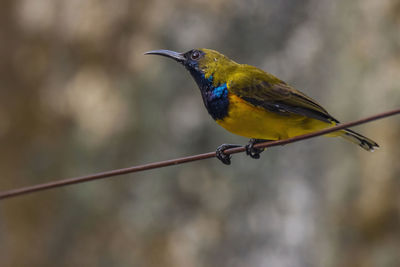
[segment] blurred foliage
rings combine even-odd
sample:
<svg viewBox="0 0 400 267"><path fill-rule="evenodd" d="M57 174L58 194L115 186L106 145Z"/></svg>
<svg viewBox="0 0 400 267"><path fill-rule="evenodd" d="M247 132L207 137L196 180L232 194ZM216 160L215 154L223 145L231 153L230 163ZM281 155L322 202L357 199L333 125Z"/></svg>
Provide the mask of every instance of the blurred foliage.
<svg viewBox="0 0 400 267"><path fill-rule="evenodd" d="M337 118L348 121L397 107L400 99L400 0L307 1L148 0L3 0L0 15L0 154L0 190L213 150L222 142L248 142L228 133L214 123L205 111L196 85L181 66L165 59L142 56L145 51L162 48L184 51L197 47L215 48L237 61L258 66L276 75L319 101ZM268 150L259 161L235 154L232 166L225 166L216 160L209 160L52 190L0 202L0 266L279 266L400 266L400 163L400 118L391 118L361 126L359 130L379 143L383 149L371 154L339 139L319 138Z"/></svg>

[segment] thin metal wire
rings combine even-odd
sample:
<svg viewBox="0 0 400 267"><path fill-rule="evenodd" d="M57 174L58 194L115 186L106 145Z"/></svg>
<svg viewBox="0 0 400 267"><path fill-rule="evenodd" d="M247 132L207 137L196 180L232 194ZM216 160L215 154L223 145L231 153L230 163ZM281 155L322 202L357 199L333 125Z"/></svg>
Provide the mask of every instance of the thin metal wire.
<svg viewBox="0 0 400 267"><path fill-rule="evenodd" d="M210 152L208 153L200 154L186 157L151 163L125 168L98 173L85 176L71 178L40 184L14 189L7 191L0 192L0 200L26 194L58 187L85 182L119 175L137 172L185 163L195 161L216 157L216 152ZM362 124L372 121L395 115L400 113L400 108L351 122L342 124L311 133L283 140L273 141L255 144L254 147L259 148L263 148L284 145L315 137L343 129ZM233 154L243 152L245 151L245 147L238 147L225 150L224 154Z"/></svg>

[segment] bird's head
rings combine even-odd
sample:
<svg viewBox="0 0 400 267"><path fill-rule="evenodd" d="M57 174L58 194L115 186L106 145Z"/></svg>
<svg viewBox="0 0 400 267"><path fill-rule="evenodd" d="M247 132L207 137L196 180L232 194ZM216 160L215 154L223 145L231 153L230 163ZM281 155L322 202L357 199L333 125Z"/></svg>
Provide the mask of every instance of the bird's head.
<svg viewBox="0 0 400 267"><path fill-rule="evenodd" d="M168 50L157 50L151 51L144 53L147 55L159 55L171 58L180 63L184 65L190 72L198 84L202 83L204 79L208 79L213 78L216 84L223 82L224 78L226 74L229 69L239 65L222 54L214 50L208 49L202 49L193 49L187 52L181 53L176 52Z"/></svg>

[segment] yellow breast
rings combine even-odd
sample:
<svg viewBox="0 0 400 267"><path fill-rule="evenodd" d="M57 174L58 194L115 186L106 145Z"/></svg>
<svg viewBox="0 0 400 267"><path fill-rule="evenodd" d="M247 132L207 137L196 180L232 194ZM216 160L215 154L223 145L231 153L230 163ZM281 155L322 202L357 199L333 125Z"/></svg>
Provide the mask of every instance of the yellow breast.
<svg viewBox="0 0 400 267"><path fill-rule="evenodd" d="M290 113L283 115L272 112L260 107L257 107L249 103L233 94L228 93L229 103L228 115L223 119L217 121L217 123L227 130L235 134L249 138L272 140L284 139L311 132L331 126L331 124L321 121L303 116Z"/></svg>

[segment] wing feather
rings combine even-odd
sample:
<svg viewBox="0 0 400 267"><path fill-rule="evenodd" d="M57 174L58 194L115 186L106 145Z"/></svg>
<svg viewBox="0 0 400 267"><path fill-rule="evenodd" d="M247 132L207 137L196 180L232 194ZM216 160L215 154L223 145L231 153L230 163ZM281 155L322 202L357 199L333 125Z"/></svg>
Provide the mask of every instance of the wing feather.
<svg viewBox="0 0 400 267"><path fill-rule="evenodd" d="M245 69L243 72L236 72L231 78L228 83L228 90L248 102L256 106L264 108L269 111L277 113L281 115L297 114L331 123L339 121L334 118L321 106L314 100L306 95L288 85L274 76L252 66L244 65Z"/></svg>

